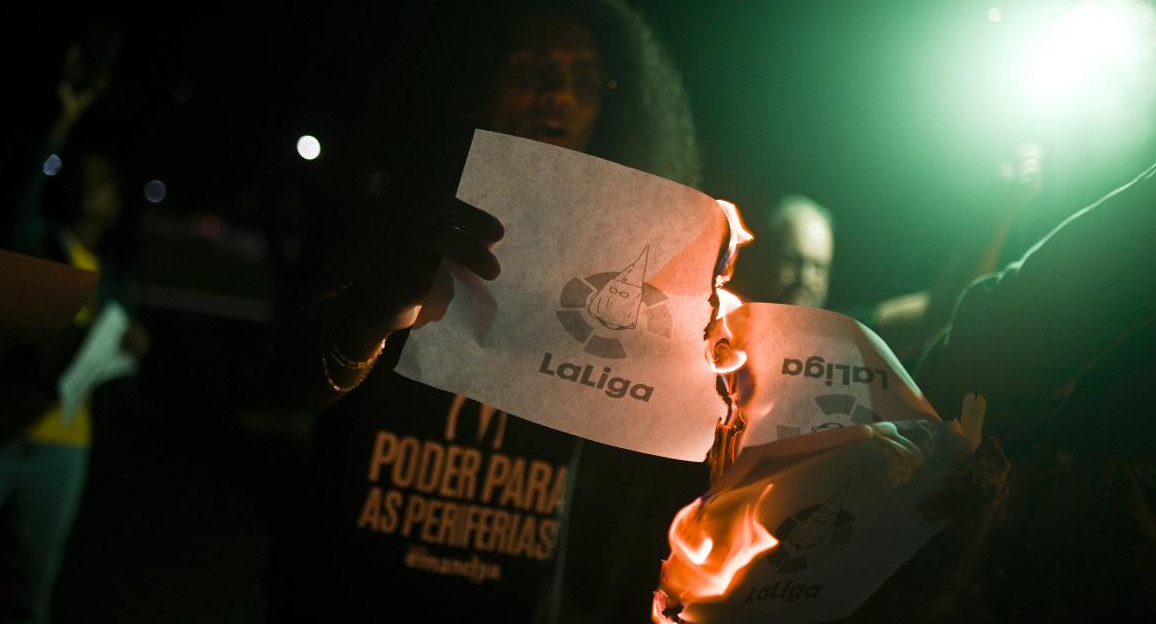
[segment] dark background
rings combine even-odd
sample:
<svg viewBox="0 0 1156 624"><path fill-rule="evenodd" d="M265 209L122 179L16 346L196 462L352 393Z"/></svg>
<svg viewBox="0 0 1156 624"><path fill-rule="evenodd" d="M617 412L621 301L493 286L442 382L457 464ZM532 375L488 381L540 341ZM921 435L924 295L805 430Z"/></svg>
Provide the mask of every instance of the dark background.
<svg viewBox="0 0 1156 624"><path fill-rule="evenodd" d="M16 187L31 149L56 112L55 86L64 50L94 17L114 18L126 32L110 91L93 115L107 115L121 134L131 171L124 193L140 229L140 314L153 333L153 349L139 378L109 389L101 400L91 479L58 596L59 621L252 622L262 611L259 583L270 528L293 489L309 426L308 416L261 409L253 390L261 349L310 215L324 215L325 206L303 203L301 190L327 167L341 167L372 148L376 130L409 94L395 68L438 47L439 37L414 41L424 10L395 3L290 2L218 4L181 1L160 5L101 3L101 7L42 3L6 17L4 99L9 137L2 149L5 199ZM1053 2L835 1L636 1L668 44L692 97L705 171L704 191L754 213L788 192L808 194L833 211L837 226L831 304L838 307L925 287L973 223L997 209L1000 164L1014 161L1018 144L1034 140L1044 148L1042 190L1016 220L1004 259L1012 259L1066 216L1134 175L1154 159L1151 45L1145 58L1147 77L1129 86L1127 115L1080 107L1061 113L1025 107L1015 99L1015 36L1046 17ZM324 155L311 163L298 158L294 145L302 133L319 137ZM159 205L146 203L139 189L151 178L164 181L169 194ZM987 16L994 6L1003 9L1001 22Z"/></svg>
<svg viewBox="0 0 1156 624"><path fill-rule="evenodd" d="M1145 75L1118 97L1130 99L1125 114L1083 106L1056 115L1016 100L1020 51L1014 45L1032 25L1054 21L1053 3L1040 0L936 2L901 0L867 3L838 0L781 2L636 0L670 49L684 75L695 112L706 178L703 190L754 212L788 192L809 194L834 212L839 230L832 299L835 306L921 288L952 249L951 237L988 210L1001 163L1015 161L1016 146L1029 139L1044 146L1044 188L1032 212L1021 216L1009 256L1015 255L1070 213L1142 169L1153 151L1153 84ZM129 194L140 205L138 190L146 179L161 178L170 190L167 200L147 208L151 216L214 215L226 227L216 243L247 245L229 237L230 225L252 228L287 247L262 251L276 262L295 251L282 237L297 233L304 208L290 203L303 180L355 153L368 153L401 99L414 96L395 80L396 65L433 53L445 32L418 42L413 32L430 10L396 3L178 3L162 12L103 3L100 9L33 8L44 16L14 20L26 32L5 60L13 64L8 92L14 136L4 153L6 163L20 162L21 150L54 113L56 69L67 42L94 16L115 16L128 35L116 67L115 87L104 103L120 121L137 166ZM322 140L324 156L308 163L294 153L295 138L308 132ZM1137 71L1156 70L1150 44ZM1003 20L991 23L988 10L1003 6ZM261 290L260 284L246 282L242 290Z"/></svg>

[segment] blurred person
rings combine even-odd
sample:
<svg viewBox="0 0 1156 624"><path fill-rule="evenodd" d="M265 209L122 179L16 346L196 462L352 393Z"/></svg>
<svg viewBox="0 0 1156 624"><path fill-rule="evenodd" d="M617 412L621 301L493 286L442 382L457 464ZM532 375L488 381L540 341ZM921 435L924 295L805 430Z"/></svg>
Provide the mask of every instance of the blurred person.
<svg viewBox="0 0 1156 624"><path fill-rule="evenodd" d="M1149 388L1156 369L1156 283L1149 269L1155 260L1151 241L1156 232L1156 171L1156 164L1067 219L1015 261L972 282L958 299L948 325L923 356L915 372L916 381L945 419L959 418L960 396L975 391L986 398L987 411L981 448L943 493L925 504L928 514L952 522L897 572L849 621L952 622L1030 622L1152 621L1156 616L1156 597L1151 590L1156 574L1156 450L1150 430L1154 413Z"/></svg>
<svg viewBox="0 0 1156 624"><path fill-rule="evenodd" d="M833 219L829 210L812 199L802 195L789 195L784 197L769 210L757 214L750 221L755 239L740 255L736 267L735 284L737 289L752 300L823 308L827 302L831 267L834 253Z"/></svg>
<svg viewBox="0 0 1156 624"><path fill-rule="evenodd" d="M4 390L4 430L0 443L0 537L6 547L0 557L0 622L49 622L52 594L85 484L92 436L91 395L82 396L75 412L65 412L58 391L63 374L74 361L79 348L98 318L114 303L132 313L131 283L118 256L116 229L122 221L121 173L110 139L95 133L96 127L79 123L94 102L109 89L112 62L120 43L120 31L110 24L98 23L67 49L57 90L60 108L40 152L32 159L35 166L5 238L6 248L101 273L97 291L66 330L49 339L0 352L0 385ZM126 357L141 358L148 349L148 333L134 320L120 338L119 349Z"/></svg>
<svg viewBox="0 0 1156 624"><path fill-rule="evenodd" d="M454 36L413 84L412 103L390 143L398 151L382 156L387 166L322 194L328 225L302 254L306 304L280 321L267 354L272 392L284 406L317 411L309 482L302 489L299 522L276 538L267 573L270 622L356 621L406 610L425 623L474 619L521 622L558 621L561 610L596 612L616 600L607 565L618 559L632 572L642 567L632 621L645 619L664 548L665 525L690 495L676 495L642 518L626 515L645 503L630 497L669 463L590 443L396 375L392 368L442 258L451 259L485 279L494 279L501 268L488 247L504 235L500 222L453 197L474 127L503 132L595 155L694 186L700 175L693 125L681 79L641 15L618 0L577 0L452 7L432 29ZM519 508L514 498L480 498L470 471L504 465L513 470L507 488L519 488L531 469L550 486L550 500L534 508ZM487 537L454 538L449 531L422 532L477 515ZM407 471L422 464L460 475L435 487L418 484ZM654 538L654 549L632 542L619 520L652 524L644 533Z"/></svg>

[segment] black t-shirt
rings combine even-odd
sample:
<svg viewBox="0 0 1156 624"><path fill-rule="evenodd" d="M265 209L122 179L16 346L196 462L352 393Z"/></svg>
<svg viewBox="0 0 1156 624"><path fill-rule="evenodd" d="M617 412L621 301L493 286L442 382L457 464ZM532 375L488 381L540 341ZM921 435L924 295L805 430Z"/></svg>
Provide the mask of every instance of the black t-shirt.
<svg viewBox="0 0 1156 624"><path fill-rule="evenodd" d="M422 622L465 621L480 617L487 621L531 622L543 620L556 603L557 577L577 438L402 377L382 361L359 388L317 416L309 483L299 502L299 517L275 544L270 571L272 621L384 621L409 612Z"/></svg>

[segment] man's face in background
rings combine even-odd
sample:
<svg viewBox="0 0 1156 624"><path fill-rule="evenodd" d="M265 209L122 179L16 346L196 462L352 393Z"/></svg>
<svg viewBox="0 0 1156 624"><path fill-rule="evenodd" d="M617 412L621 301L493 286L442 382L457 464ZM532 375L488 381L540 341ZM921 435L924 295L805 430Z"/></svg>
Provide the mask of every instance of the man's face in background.
<svg viewBox="0 0 1156 624"><path fill-rule="evenodd" d="M830 224L822 215L812 209L802 209L793 212L779 230L769 234L767 243L771 246L766 264L758 268L764 298L770 302L818 307L822 307L826 304L834 245Z"/></svg>

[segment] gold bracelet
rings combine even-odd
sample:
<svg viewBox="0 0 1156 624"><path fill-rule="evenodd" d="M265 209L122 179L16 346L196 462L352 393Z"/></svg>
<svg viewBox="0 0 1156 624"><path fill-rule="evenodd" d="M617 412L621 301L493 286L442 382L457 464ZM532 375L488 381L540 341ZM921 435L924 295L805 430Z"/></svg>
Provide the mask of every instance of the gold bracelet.
<svg viewBox="0 0 1156 624"><path fill-rule="evenodd" d="M367 359L359 361L350 359L341 352L331 340L326 341L323 353L334 361L339 367L349 370L365 371L371 368L384 349L385 341L383 340L376 348L374 352Z"/></svg>
<svg viewBox="0 0 1156 624"><path fill-rule="evenodd" d="M324 353L322 353L321 360L323 372L327 382L333 391L341 393L347 392L357 387L364 379L368 375L359 375L357 379L350 385L346 387L340 386L333 378L329 368L328 359Z"/></svg>
<svg viewBox="0 0 1156 624"><path fill-rule="evenodd" d="M332 304L324 312L321 330L321 357L322 369L327 382L335 392L346 392L353 389L363 381L383 351L386 342L383 338L370 356L364 360L353 360L342 353L332 340L329 334L329 318ZM330 369L330 358L342 369L356 371L361 373L350 386L343 387L333 379Z"/></svg>

